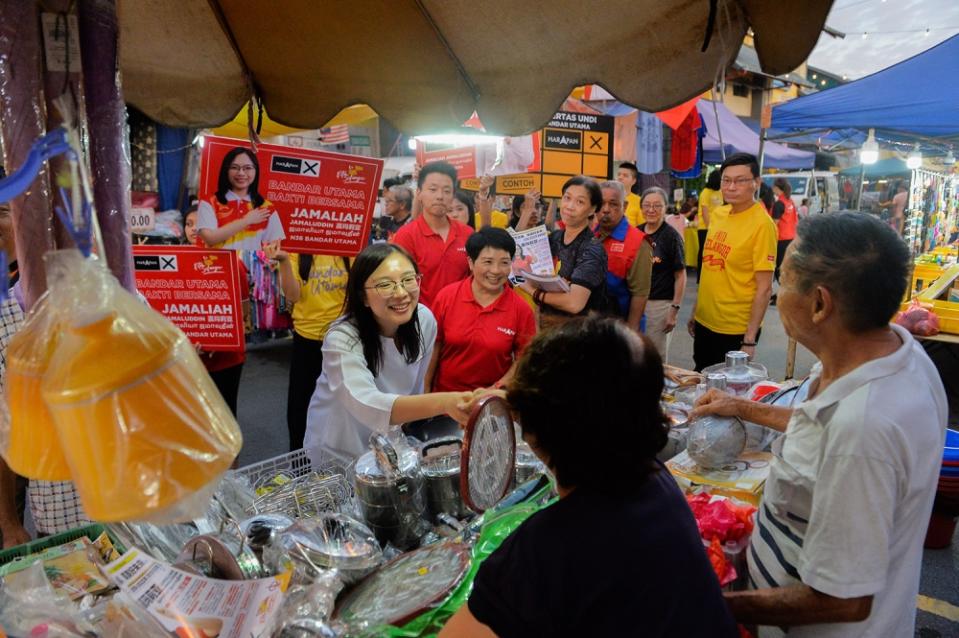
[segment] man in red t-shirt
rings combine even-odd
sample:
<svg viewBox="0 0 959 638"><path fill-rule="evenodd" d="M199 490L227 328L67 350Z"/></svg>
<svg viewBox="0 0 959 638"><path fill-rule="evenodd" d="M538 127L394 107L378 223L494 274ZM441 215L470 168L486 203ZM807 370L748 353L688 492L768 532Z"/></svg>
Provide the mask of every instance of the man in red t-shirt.
<svg viewBox="0 0 959 638"><path fill-rule="evenodd" d="M411 254L419 269L423 279L420 286L420 302L430 308L436 295L443 287L463 279L470 274L465 247L467 239L473 231L469 226L448 218L448 213L452 205L457 177L456 169L447 162L434 162L425 165L420 171L418 177L419 191L417 195L422 212L414 221L404 225L391 240Z"/></svg>
<svg viewBox="0 0 959 638"><path fill-rule="evenodd" d="M477 388L506 385L511 377L517 358L536 332L534 316L530 306L510 286L507 279L515 252L515 241L504 229L485 227L469 237L466 247L473 276L445 287L436 297L432 307L438 325L432 360L427 376L428 391L470 391Z"/></svg>

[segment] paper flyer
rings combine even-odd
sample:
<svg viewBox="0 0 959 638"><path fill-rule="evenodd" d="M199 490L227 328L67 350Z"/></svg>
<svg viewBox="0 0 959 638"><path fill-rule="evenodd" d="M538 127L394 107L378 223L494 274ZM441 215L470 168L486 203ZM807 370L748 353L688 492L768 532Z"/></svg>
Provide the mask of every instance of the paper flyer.
<svg viewBox="0 0 959 638"><path fill-rule="evenodd" d="M539 225L520 232L508 229L516 244L516 252L513 263L513 273L520 276L523 271L542 276L550 276L555 275L553 260L550 248L548 231L544 225Z"/></svg>
<svg viewBox="0 0 959 638"><path fill-rule="evenodd" d="M266 635L271 630L274 618L280 607L288 581L288 575L254 580L238 581L217 580L194 575L156 560L137 549L132 549L105 567L107 574L116 585L140 604L166 629L181 638L255 638Z"/></svg>

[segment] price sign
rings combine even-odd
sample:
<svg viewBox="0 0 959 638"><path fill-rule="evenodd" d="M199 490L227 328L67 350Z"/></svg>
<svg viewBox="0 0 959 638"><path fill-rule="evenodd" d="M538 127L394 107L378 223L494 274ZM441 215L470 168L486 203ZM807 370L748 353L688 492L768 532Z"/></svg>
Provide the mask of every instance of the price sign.
<svg viewBox="0 0 959 638"><path fill-rule="evenodd" d="M131 231L139 233L154 230L156 223L155 209L148 207L134 207L130 208L130 223Z"/></svg>

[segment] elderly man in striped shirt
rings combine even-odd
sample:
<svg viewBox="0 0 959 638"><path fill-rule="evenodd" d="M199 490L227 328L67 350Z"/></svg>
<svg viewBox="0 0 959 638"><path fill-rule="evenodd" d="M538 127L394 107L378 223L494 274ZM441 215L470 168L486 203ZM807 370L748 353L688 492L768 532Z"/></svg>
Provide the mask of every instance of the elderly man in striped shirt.
<svg viewBox="0 0 959 638"><path fill-rule="evenodd" d="M775 454L748 554L751 591L725 594L738 622L760 626L760 636L820 637L900 637L913 635L923 542L935 494L947 419L946 395L937 371L921 347L903 328L890 324L907 286L909 253L897 234L874 217L857 212L805 218L782 266L779 310L786 332L817 355L819 362L811 373L808 398L793 409L758 404L712 391L701 400L693 416L708 414L734 415L786 433L772 446Z"/></svg>

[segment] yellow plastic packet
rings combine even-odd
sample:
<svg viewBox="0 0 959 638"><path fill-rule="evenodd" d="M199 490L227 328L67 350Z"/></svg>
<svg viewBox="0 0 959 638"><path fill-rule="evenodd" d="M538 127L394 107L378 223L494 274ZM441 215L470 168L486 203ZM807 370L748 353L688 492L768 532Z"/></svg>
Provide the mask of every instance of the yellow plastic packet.
<svg viewBox="0 0 959 638"><path fill-rule="evenodd" d="M8 343L6 354L5 392L10 421L8 431L3 438L3 457L14 472L31 479L53 481L69 480L70 473L52 417L41 395L42 380L58 343L60 331L59 314L50 304L49 293L45 293L36 303L19 330Z"/></svg>
<svg viewBox="0 0 959 638"><path fill-rule="evenodd" d="M62 336L44 379L43 395L52 415L86 514L98 521L146 520L161 523L191 519L202 513L219 477L227 470L241 449L242 439L238 425L185 335L164 317L123 289L100 261L83 258L77 250L63 250L48 256L51 297L66 308Z"/></svg>

